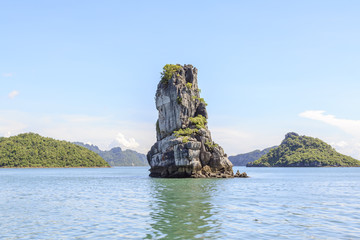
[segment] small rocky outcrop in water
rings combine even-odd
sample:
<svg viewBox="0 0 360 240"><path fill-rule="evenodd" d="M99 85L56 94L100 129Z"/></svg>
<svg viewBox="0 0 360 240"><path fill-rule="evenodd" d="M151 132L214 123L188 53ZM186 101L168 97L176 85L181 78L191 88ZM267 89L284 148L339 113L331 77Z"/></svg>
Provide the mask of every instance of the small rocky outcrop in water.
<svg viewBox="0 0 360 240"><path fill-rule="evenodd" d="M200 91L197 80L197 69L190 65L166 65L162 74L162 78L158 85L155 99L157 108L159 115L156 125L157 142L152 147L146 156L151 167L150 172L150 177L192 177L199 178L212 177L223 178L234 177L232 168L232 164L228 159L222 148L212 140L210 131L207 126L207 117L206 104L203 98L200 98ZM238 174L239 177L244 175Z"/></svg>

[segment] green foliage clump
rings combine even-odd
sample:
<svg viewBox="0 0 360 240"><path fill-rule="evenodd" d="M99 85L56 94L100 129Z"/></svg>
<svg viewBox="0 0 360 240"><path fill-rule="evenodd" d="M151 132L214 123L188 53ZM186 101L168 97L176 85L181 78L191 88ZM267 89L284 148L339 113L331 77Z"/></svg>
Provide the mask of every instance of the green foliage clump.
<svg viewBox="0 0 360 240"><path fill-rule="evenodd" d="M197 88L199 89L194 90L197 91L199 93L201 93L201 89Z"/></svg>
<svg viewBox="0 0 360 240"><path fill-rule="evenodd" d="M46 138L34 133L27 133L7 138L2 138L0 141L0 167L4 167L8 168L15 167L19 168L26 167L105 167L109 167L109 164L97 154L83 147L64 141L55 140L51 138Z"/></svg>
<svg viewBox="0 0 360 240"><path fill-rule="evenodd" d="M207 107L207 104L204 99L205 98L201 98L196 96L192 96L193 101L194 100L197 100L201 102L202 103L204 103Z"/></svg>
<svg viewBox="0 0 360 240"><path fill-rule="evenodd" d="M189 140L189 136L185 136L184 138L183 136L182 143L187 143Z"/></svg>
<svg viewBox="0 0 360 240"><path fill-rule="evenodd" d="M195 129L187 128L185 129L180 129L176 131L173 132L176 137L185 136L191 136L193 134L198 132L198 129Z"/></svg>
<svg viewBox="0 0 360 240"><path fill-rule="evenodd" d="M170 79L172 78L173 74L180 70L182 67L180 65L166 64L163 68L163 72L161 72L161 81L163 84L167 84Z"/></svg>
<svg viewBox="0 0 360 240"><path fill-rule="evenodd" d="M177 97L177 102L178 104L182 104L182 98L181 97Z"/></svg>
<svg viewBox="0 0 360 240"><path fill-rule="evenodd" d="M198 129L205 128L205 124L207 124L207 121L205 117L201 115L197 115L196 117L190 117L189 119L191 123L195 124Z"/></svg>
<svg viewBox="0 0 360 240"><path fill-rule="evenodd" d="M216 144L213 142L208 141L206 142L205 143L205 144L208 148L212 150L216 147L218 147L218 144Z"/></svg>
<svg viewBox="0 0 360 240"><path fill-rule="evenodd" d="M349 156L344 155L337 152L329 145L319 139L305 136L300 136L294 133L288 133L280 146L270 150L267 154L255 161L247 164L247 166L262 167L321 167L325 166L344 167L360 167L360 161L357 160Z"/></svg>
<svg viewBox="0 0 360 240"><path fill-rule="evenodd" d="M192 87L192 83L188 83L190 82L186 83L186 87L189 89L193 88Z"/></svg>
<svg viewBox="0 0 360 240"><path fill-rule="evenodd" d="M191 128L181 129L178 130L173 132L176 137L184 137L183 139L183 143L184 143L188 142L189 138L192 134L194 134L198 133L199 129L204 128L205 128L205 125L207 122L206 118L201 115L198 115L198 116L191 118L190 116L189 120L197 127L195 129Z"/></svg>

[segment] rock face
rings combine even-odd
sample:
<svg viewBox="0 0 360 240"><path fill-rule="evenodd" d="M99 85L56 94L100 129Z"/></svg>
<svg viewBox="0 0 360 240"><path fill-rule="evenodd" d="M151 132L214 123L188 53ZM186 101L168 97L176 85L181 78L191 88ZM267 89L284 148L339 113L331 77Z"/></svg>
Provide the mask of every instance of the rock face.
<svg viewBox="0 0 360 240"><path fill-rule="evenodd" d="M156 107L159 113L158 120L156 124L157 136L157 141L152 147L147 155L147 159L151 167L150 172L150 177L193 177L197 178L212 177L223 178L234 177L231 163L221 147L213 142L210 131L208 129L206 120L208 116L204 99L200 98L200 91L198 87L197 76L197 69L190 65L166 65L162 74L163 78L158 85L155 98L156 102Z"/></svg>

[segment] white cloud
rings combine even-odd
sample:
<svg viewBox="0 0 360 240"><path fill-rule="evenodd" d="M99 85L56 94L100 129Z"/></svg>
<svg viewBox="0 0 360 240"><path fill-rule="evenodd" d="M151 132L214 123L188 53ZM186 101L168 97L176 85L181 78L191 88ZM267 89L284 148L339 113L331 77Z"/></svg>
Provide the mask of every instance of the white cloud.
<svg viewBox="0 0 360 240"><path fill-rule="evenodd" d="M343 148L349 145L349 143L344 141L339 141L341 142L333 142L329 144L333 146L335 147L338 147Z"/></svg>
<svg viewBox="0 0 360 240"><path fill-rule="evenodd" d="M314 110L310 111L306 111L299 114L299 116L310 119L320 121L325 123L339 128L347 133L357 137L360 137L360 120L354 120L346 119L336 118L336 116L328 114L324 114L325 112L326 111L319 110L315 111Z"/></svg>
<svg viewBox="0 0 360 240"><path fill-rule="evenodd" d="M50 137L61 140L86 142L90 142L95 145L104 150L109 149L109 144L113 147L119 146L125 149L129 148L145 154L156 141L154 124L147 122L119 121L110 116L82 115L35 114L15 111L8 111L0 110L0 136L16 135L25 132L34 132L44 136ZM280 144L284 137L287 131L282 128L257 128L240 125L223 127L225 125L219 125L215 126L208 126L211 131L213 140L224 148L225 152L229 155L239 154ZM326 132L313 137L318 137L331 144L335 149L344 154L360 159L360 134L355 134L359 127L357 120L339 119L331 115L324 114L324 111L306 111L300 115L314 120L325 119L334 123L328 126L336 126L347 131L353 135L344 134L344 136L330 134ZM300 128L297 132L301 134L305 131ZM308 129L310 137L314 129Z"/></svg>
<svg viewBox="0 0 360 240"><path fill-rule="evenodd" d="M222 146L225 152L230 156L248 152L258 149L263 149L275 145L279 145L283 137L283 133L277 134L268 134L263 132L253 131L244 130L244 127L232 126L234 127L209 127L212 134L212 139L221 146Z"/></svg>
<svg viewBox="0 0 360 240"><path fill-rule="evenodd" d="M7 114L1 114L0 117L0 136L11 137L9 136L16 135L23 132L26 129L27 125L19 120L20 119L15 119L11 117L9 118Z"/></svg>
<svg viewBox="0 0 360 240"><path fill-rule="evenodd" d="M332 146L338 151L344 154L349 155L357 159L360 159L360 145L359 140L355 139L350 139L346 141L334 142L330 142L331 147Z"/></svg>
<svg viewBox="0 0 360 240"><path fill-rule="evenodd" d="M13 90L15 91L10 92L8 95L8 97L12 99L16 97L18 94L19 96L19 91Z"/></svg>
<svg viewBox="0 0 360 240"><path fill-rule="evenodd" d="M325 114L325 111L319 110L314 110L310 111L306 111L299 114L299 116L310 119L322 122L332 126L336 127L341 130L350 135L350 137L330 136L325 134L321 139L329 140L330 145L334 147L338 151L344 154L349 155L357 159L360 159L360 120L356 120L339 118L333 115L329 114Z"/></svg>
<svg viewBox="0 0 360 240"><path fill-rule="evenodd" d="M5 77L12 77L13 75L13 73L3 73L2 76Z"/></svg>
<svg viewBox="0 0 360 240"><path fill-rule="evenodd" d="M90 142L103 150L107 150L112 142L117 142L116 146L120 146L125 149L129 148L142 153L147 153L152 145L156 142L154 124L145 122L121 121L115 120L109 116L74 115L70 115L42 114L42 115L16 111L10 111L0 110L0 136L8 136L8 131L12 135L16 135L20 133L29 132L34 132L47 137L74 142L78 141L86 143ZM120 133L124 136L125 141L117 134Z"/></svg>
<svg viewBox="0 0 360 240"><path fill-rule="evenodd" d="M135 148L139 147L139 143L133 138L129 138L127 139L124 134L123 134L119 132L117 135L116 140L120 145L125 147L125 149L137 149Z"/></svg>

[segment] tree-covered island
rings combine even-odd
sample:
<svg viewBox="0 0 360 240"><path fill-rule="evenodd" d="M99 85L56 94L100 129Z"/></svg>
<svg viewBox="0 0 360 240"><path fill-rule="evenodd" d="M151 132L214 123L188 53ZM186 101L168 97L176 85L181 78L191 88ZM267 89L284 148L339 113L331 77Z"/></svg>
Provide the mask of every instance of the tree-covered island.
<svg viewBox="0 0 360 240"><path fill-rule="evenodd" d="M287 133L280 146L270 150L267 154L255 161L247 164L247 167L360 167L360 161L357 160L349 156L344 155L337 152L328 144L317 138L305 136L301 136L295 133Z"/></svg>
<svg viewBox="0 0 360 240"><path fill-rule="evenodd" d="M34 133L27 133L7 138L4 137L0 138L0 168L46 168L57 167L61 168L82 167L109 167L109 164L97 154L83 147L65 141L61 141L50 138L44 137Z"/></svg>

